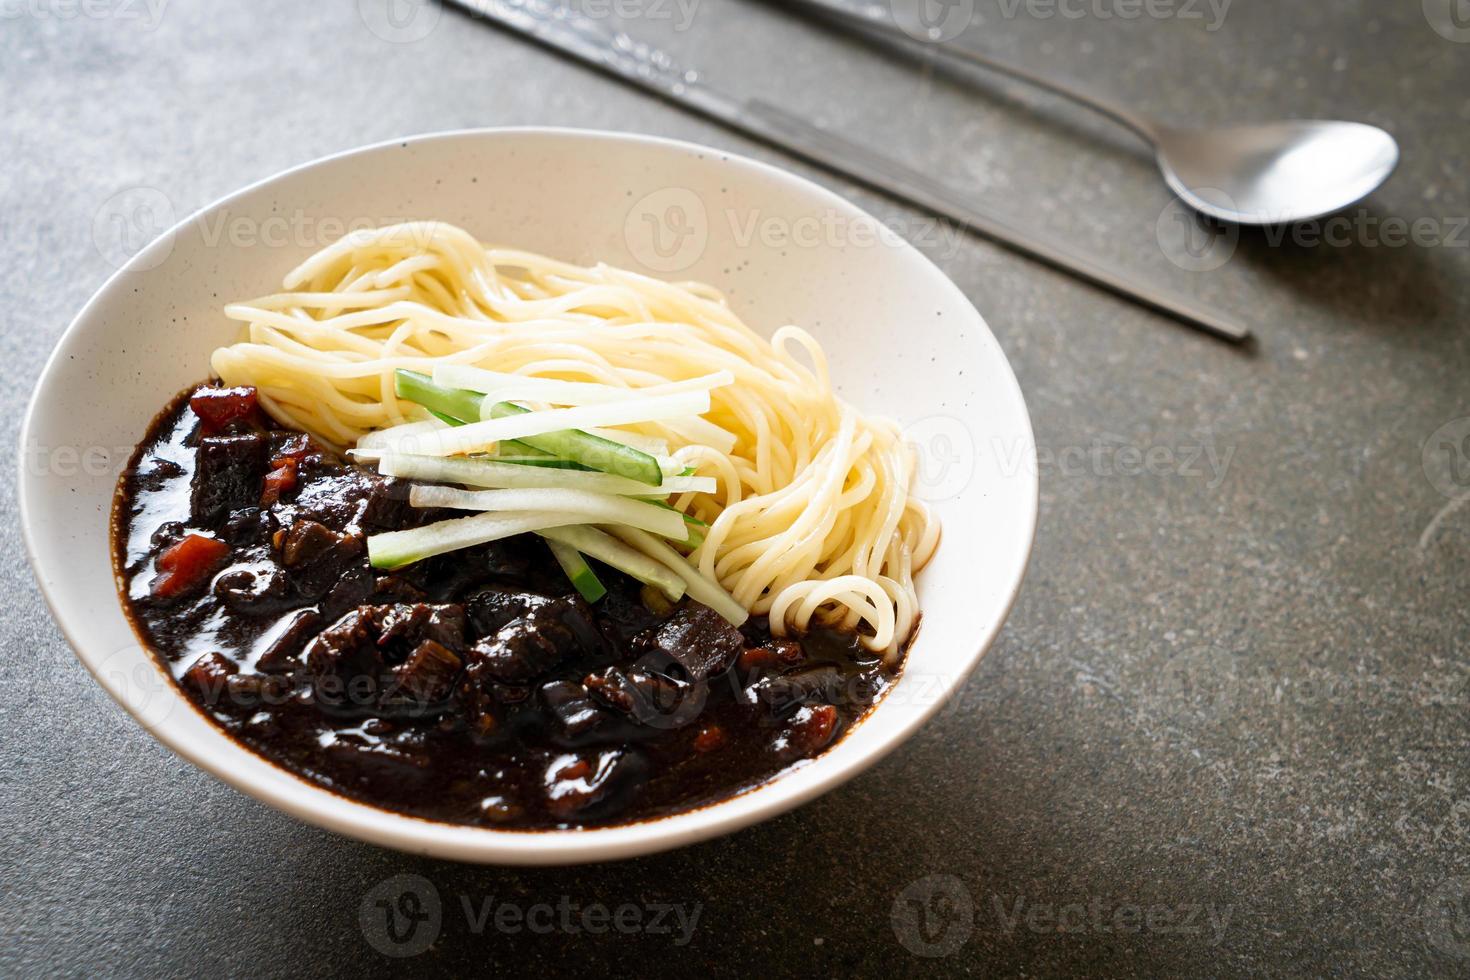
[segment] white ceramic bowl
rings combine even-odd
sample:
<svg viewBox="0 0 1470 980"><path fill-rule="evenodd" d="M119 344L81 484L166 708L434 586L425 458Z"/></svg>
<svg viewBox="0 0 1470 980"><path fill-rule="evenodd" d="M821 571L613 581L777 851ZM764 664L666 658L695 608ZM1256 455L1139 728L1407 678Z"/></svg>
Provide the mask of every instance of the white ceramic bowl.
<svg viewBox="0 0 1470 980"><path fill-rule="evenodd" d="M546 128L445 133L378 145L316 161L242 190L180 223L139 253L93 297L67 330L38 382L22 432L20 507L28 555L56 619L87 669L148 731L179 754L233 786L303 820L381 845L458 860L512 864L560 864L620 858L671 848L732 831L788 810L852 778L904 741L961 685L998 632L1022 581L1038 513L1035 456L1027 410L1007 361L975 308L933 264L846 200L788 172L713 149L641 136ZM313 786L238 746L195 710L140 648L120 610L109 555L109 511L118 472L149 422L173 393L207 376L209 352L237 334L218 311L224 301L274 292L285 272L351 226L433 217L462 225L480 237L587 264L600 260L657 275L714 283L756 330L800 323L822 341L843 394L868 410L903 421L929 460L920 481L944 522L943 543L918 582L924 621L902 678L869 717L827 754L753 791L696 811L636 825L566 832L507 832L434 823L365 806Z"/></svg>

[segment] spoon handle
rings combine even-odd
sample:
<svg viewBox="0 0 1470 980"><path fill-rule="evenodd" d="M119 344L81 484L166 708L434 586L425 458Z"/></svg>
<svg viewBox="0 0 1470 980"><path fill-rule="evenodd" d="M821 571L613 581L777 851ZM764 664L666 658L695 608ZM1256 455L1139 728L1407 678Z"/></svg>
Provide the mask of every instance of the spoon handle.
<svg viewBox="0 0 1470 980"><path fill-rule="evenodd" d="M886 4L862 3L856 4L843 0L797 0L801 4L855 26L910 44L918 44L949 59L977 66L1012 77L1082 105L1128 128L1151 144L1158 143L1158 125L1152 120L1084 91L1076 85L1059 81L964 47L927 39L906 29L894 20Z"/></svg>
<svg viewBox="0 0 1470 980"><path fill-rule="evenodd" d="M761 100L750 100L743 104L735 125L747 133L843 175L874 190L951 221L965 229L1103 289L1230 342L1243 343L1252 338L1248 327L1204 308L1190 298L1136 280L1047 235L1026 228L1002 214L983 209L932 178L862 144L817 127L775 105Z"/></svg>

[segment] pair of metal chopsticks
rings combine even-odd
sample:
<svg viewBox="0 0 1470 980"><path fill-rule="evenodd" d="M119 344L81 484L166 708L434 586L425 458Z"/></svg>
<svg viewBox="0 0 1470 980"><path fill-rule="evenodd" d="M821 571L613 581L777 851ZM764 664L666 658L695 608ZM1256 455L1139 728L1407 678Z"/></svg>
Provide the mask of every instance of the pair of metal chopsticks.
<svg viewBox="0 0 1470 980"><path fill-rule="evenodd" d="M1000 215L980 209L940 182L873 149L824 130L763 100L737 98L710 86L699 72L681 66L666 53L550 0L451 0L476 15L724 125L889 196L946 219L1002 245L1181 322L1232 342L1248 341L1251 332L1243 326L1199 307L1185 297L1139 282L1050 237L1021 227Z"/></svg>

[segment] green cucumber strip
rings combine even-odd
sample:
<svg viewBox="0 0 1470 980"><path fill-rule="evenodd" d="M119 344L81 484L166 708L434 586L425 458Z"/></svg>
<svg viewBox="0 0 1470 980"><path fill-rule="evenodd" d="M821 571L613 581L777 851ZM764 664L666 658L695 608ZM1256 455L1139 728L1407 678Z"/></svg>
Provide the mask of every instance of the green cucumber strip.
<svg viewBox="0 0 1470 980"><path fill-rule="evenodd" d="M558 459L549 455L531 456L503 456L495 455L482 457L495 462L536 467L589 472L597 472L590 468L569 460Z"/></svg>
<svg viewBox="0 0 1470 980"><path fill-rule="evenodd" d="M551 455L519 440L505 440L498 444L497 453L510 456L536 457L534 456L550 457Z"/></svg>
<svg viewBox="0 0 1470 980"><path fill-rule="evenodd" d="M629 545L594 527L586 525L571 525L540 529L536 532L544 538L561 542L631 576L639 581L657 588L673 602L677 602L686 591L685 581L671 569Z"/></svg>
<svg viewBox="0 0 1470 980"><path fill-rule="evenodd" d="M463 424L480 420L480 409L484 396L478 393L457 389L446 388L435 384L429 376L404 369L396 369L395 374L395 392L397 396L421 405L440 417L452 424Z"/></svg>
<svg viewBox="0 0 1470 980"><path fill-rule="evenodd" d="M694 550L704 543L706 536L705 530L709 525L696 517L679 511L666 501L661 499L640 497L639 499L659 507L680 513L687 526L687 534L685 539L682 543Z"/></svg>
<svg viewBox="0 0 1470 980"><path fill-rule="evenodd" d="M664 499L649 497L639 497L639 499L644 501L669 510L677 510ZM693 516L683 512L679 512L687 524L699 527L708 527L707 523Z"/></svg>
<svg viewBox="0 0 1470 980"><path fill-rule="evenodd" d="M596 470L621 476L652 486L660 486L663 481L663 471L657 459L631 447L575 429L525 437L518 440L557 457L577 462ZM491 418L499 418L526 413L530 410L509 402L497 402L491 408Z"/></svg>
<svg viewBox="0 0 1470 980"><path fill-rule="evenodd" d="M606 590L586 560L577 549L560 541L545 539L556 559L582 598L589 603L595 603L606 594Z"/></svg>
<svg viewBox="0 0 1470 980"><path fill-rule="evenodd" d="M561 459L519 440L504 440L498 444L495 454L491 458L498 461L521 465L540 466L552 468L591 471L590 468L574 461Z"/></svg>

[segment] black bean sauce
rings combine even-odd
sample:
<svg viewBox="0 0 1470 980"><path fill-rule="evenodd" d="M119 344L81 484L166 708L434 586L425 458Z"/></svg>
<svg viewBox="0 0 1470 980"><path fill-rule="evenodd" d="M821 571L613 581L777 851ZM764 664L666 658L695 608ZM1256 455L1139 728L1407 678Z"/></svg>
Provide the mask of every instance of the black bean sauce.
<svg viewBox="0 0 1470 980"><path fill-rule="evenodd" d="M609 594L591 606L578 597L542 540L526 535L422 561L388 575L369 567L365 536L460 515L408 507L407 484L341 461L300 434L274 425L256 408L254 390L202 387L181 395L157 418L121 480L114 515L115 558L123 603L141 637L195 704L233 738L298 775L348 797L387 809L454 823L528 829L617 824L684 811L734 795L824 751L861 717L895 676L851 634L817 630L799 640L775 639L759 617L737 630L696 601L651 609L635 580L595 563Z"/></svg>

